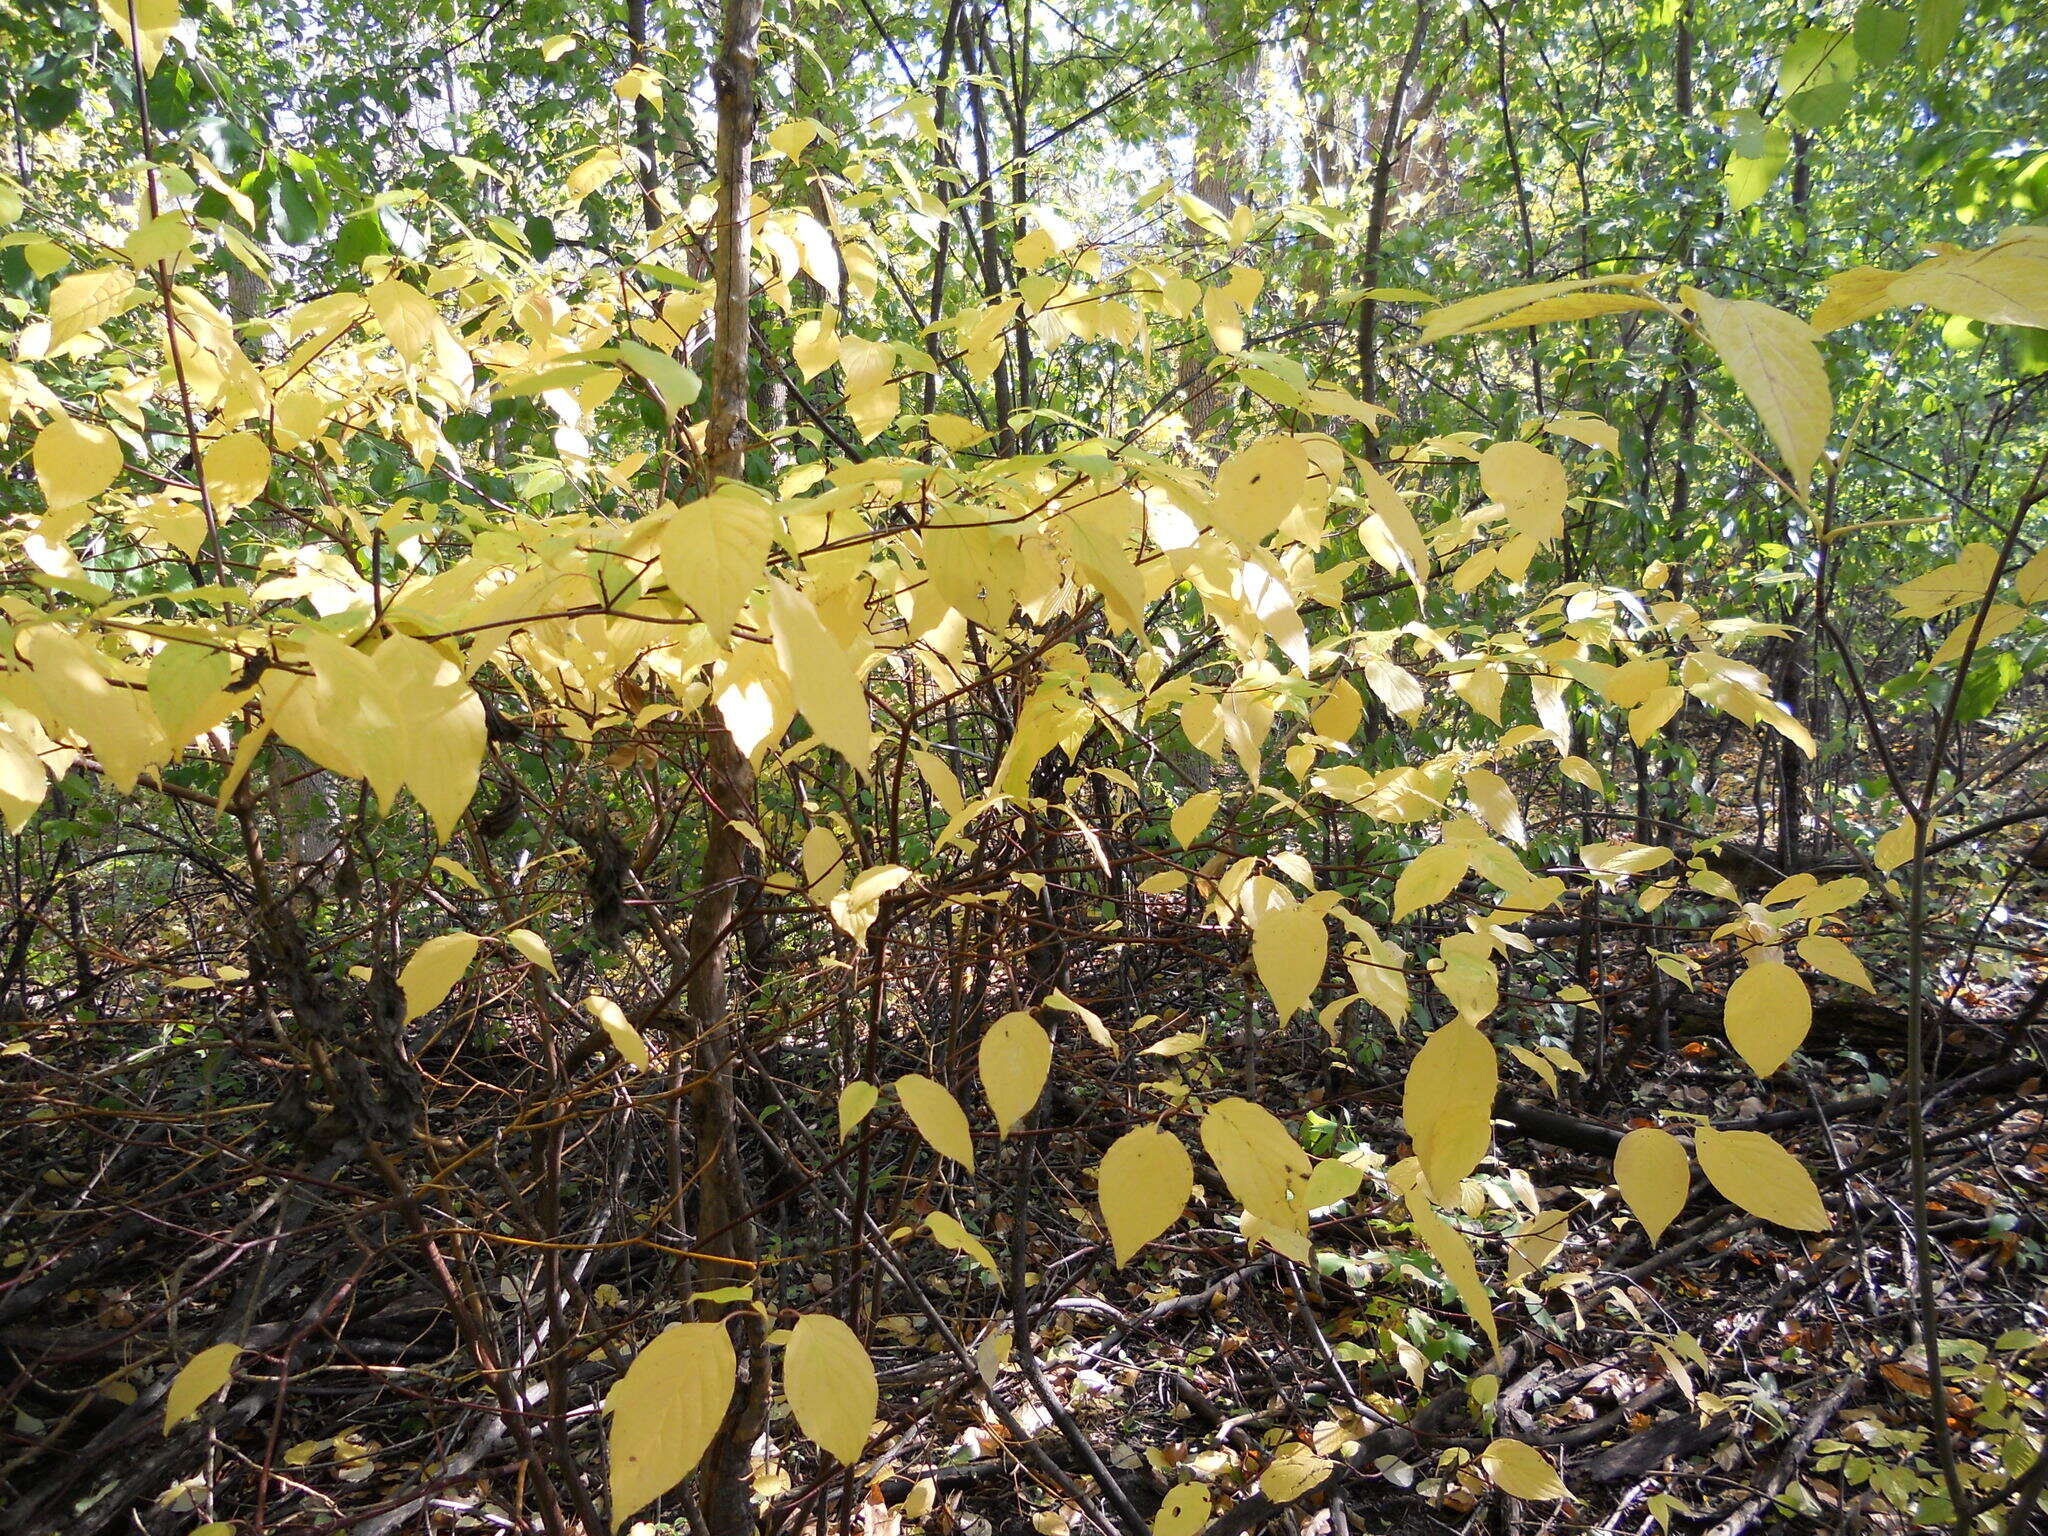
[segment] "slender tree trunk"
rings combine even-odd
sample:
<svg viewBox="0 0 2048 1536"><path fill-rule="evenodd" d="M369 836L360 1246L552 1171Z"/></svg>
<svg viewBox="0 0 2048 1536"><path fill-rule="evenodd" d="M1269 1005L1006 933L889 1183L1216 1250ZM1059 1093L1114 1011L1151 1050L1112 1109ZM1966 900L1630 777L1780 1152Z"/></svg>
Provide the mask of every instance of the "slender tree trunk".
<svg viewBox="0 0 2048 1536"><path fill-rule="evenodd" d="M727 953L745 880L744 844L735 826L750 819L755 780L751 765L716 718L707 725L705 848L697 903L689 927L688 1005L699 1034L691 1103L697 1199L696 1247L701 1290L754 1283L757 1251L747 1182L739 1154L734 1086L739 1043L730 1010ZM743 478L747 445L749 389L751 143L756 121L756 71L762 0L726 0L714 80L717 108L718 227L713 261L715 338L705 463L709 482ZM751 1536L756 1524L749 1483L751 1449L765 1421L769 1382L762 1320L749 1310L736 1318L740 1370L734 1400L700 1467L700 1504L709 1536ZM729 1308L708 1303L703 1316L716 1320Z"/></svg>
<svg viewBox="0 0 2048 1536"><path fill-rule="evenodd" d="M640 189L644 224L651 231L659 224L659 210L655 198L659 162L654 111L647 98L643 95L635 98L633 110L633 139L635 151L635 177ZM650 42L647 0L627 0L626 15L630 65L635 68L646 67Z"/></svg>
<svg viewBox="0 0 2048 1536"><path fill-rule="evenodd" d="M1368 290L1379 284L1381 252L1389 213L1392 174L1407 125L1405 114L1406 98L1427 37L1429 14L1425 0L1417 0L1412 31L1382 117L1380 138L1374 168L1361 281ZM1358 350L1361 397L1369 403L1381 403L1378 333L1378 300L1368 296L1361 304L1358 332Z"/></svg>
<svg viewBox="0 0 2048 1536"><path fill-rule="evenodd" d="M1679 118L1689 120L1694 112L1693 67L1695 44L1692 0L1683 0L1677 22L1674 57L1674 106Z"/></svg>

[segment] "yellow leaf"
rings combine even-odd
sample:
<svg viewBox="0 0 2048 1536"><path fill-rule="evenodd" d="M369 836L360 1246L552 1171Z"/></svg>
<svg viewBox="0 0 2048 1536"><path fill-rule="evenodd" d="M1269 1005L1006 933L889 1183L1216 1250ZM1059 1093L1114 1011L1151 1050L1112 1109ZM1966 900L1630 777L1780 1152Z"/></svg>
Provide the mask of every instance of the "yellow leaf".
<svg viewBox="0 0 2048 1536"><path fill-rule="evenodd" d="M1498 1351L1500 1345L1497 1324L1486 1288L1480 1278L1472 1249L1463 1235L1440 1218L1422 1188L1427 1181L1412 1158L1390 1170L1387 1177L1395 1189L1403 1195L1413 1230L1438 1263L1468 1313Z"/></svg>
<svg viewBox="0 0 2048 1536"><path fill-rule="evenodd" d="M1091 1039L1104 1050L1113 1055L1120 1054L1120 1048L1099 1015L1092 1010L1068 997L1064 992L1056 988L1043 999L1040 1006L1067 1013L1079 1020Z"/></svg>
<svg viewBox="0 0 2048 1536"><path fill-rule="evenodd" d="M1879 871L1887 872L1913 859L1916 843L1915 823L1909 818L1880 838L1873 851L1872 862Z"/></svg>
<svg viewBox="0 0 2048 1536"><path fill-rule="evenodd" d="M1328 1479L1335 1465L1331 1460L1314 1454L1304 1447L1291 1447L1274 1457L1260 1476L1259 1491L1275 1503L1286 1503L1302 1496Z"/></svg>
<svg viewBox="0 0 2048 1536"><path fill-rule="evenodd" d="M975 1163L971 1132L966 1116L954 1096L941 1084L925 1076L914 1074L898 1078L894 1085L900 1102L921 1135L939 1153L973 1171Z"/></svg>
<svg viewBox="0 0 2048 1536"><path fill-rule="evenodd" d="M593 993L584 999L583 1007L605 1032L614 1050L635 1070L646 1071L651 1065L651 1056L644 1038L614 1001L600 994Z"/></svg>
<svg viewBox="0 0 2048 1536"><path fill-rule="evenodd" d="M1432 981L1457 1010L1456 1021L1476 1025L1492 1013L1499 1003L1499 971L1492 959L1492 941L1482 934L1467 932L1449 935L1439 947L1440 966L1432 972Z"/></svg>
<svg viewBox="0 0 2048 1536"><path fill-rule="evenodd" d="M485 887L467 867L455 859L445 856L436 856L431 862L431 868L448 876L477 894L485 894Z"/></svg>
<svg viewBox="0 0 2048 1536"><path fill-rule="evenodd" d="M381 644L375 658L379 675L393 695L405 699L400 728L410 737L405 770L407 786L443 841L449 837L474 796L489 737L482 702L464 680L461 666L424 641L396 635Z"/></svg>
<svg viewBox="0 0 2048 1536"><path fill-rule="evenodd" d="M77 637L46 625L21 632L15 642L18 654L31 665L33 683L44 703L40 713L52 731L62 730L84 738L115 788L124 795L132 790L140 773L162 761L172 747L146 690L119 686L107 678L97 653Z"/></svg>
<svg viewBox="0 0 2048 1536"><path fill-rule="evenodd" d="M1674 858L1668 849L1638 844L1631 841L1590 843L1580 847L1580 861L1587 869L1597 874L1616 877L1645 873L1661 868Z"/></svg>
<svg viewBox="0 0 2048 1536"><path fill-rule="evenodd" d="M1845 876L1818 885L1799 899L1790 916L1810 922L1856 905L1868 895L1870 887L1866 880L1855 876Z"/></svg>
<svg viewBox="0 0 2048 1536"><path fill-rule="evenodd" d="M1891 294L1892 286L1902 274L1891 270L1859 266L1830 275L1826 280L1827 294L1813 314L1811 323L1816 332L1824 334L1870 317L1898 302Z"/></svg>
<svg viewBox="0 0 2048 1536"><path fill-rule="evenodd" d="M984 1243L955 1218L945 1212L935 1211L927 1215L926 1224L934 1239L950 1250L965 1254L979 1264L994 1278L1001 1278L995 1259Z"/></svg>
<svg viewBox="0 0 2048 1536"><path fill-rule="evenodd" d="M842 847L829 826L819 822L809 828L801 845L800 856L807 893L812 901L826 906L846 885L848 867Z"/></svg>
<svg viewBox="0 0 2048 1536"><path fill-rule="evenodd" d="M959 819L966 808L967 802L958 777L944 761L932 752L919 750L910 754L932 796L949 818ZM941 839L941 848L952 833L950 829Z"/></svg>
<svg viewBox="0 0 2048 1536"><path fill-rule="evenodd" d="M1684 689L1674 684L1656 690L1641 704L1630 711L1629 722L1631 738L1639 746L1646 744L1683 706L1686 696Z"/></svg>
<svg viewBox="0 0 2048 1536"><path fill-rule="evenodd" d="M840 358L845 384L844 406L863 443L867 442L893 423L900 405L900 387L891 377L896 364L895 349L887 342L843 334L840 341Z"/></svg>
<svg viewBox="0 0 2048 1536"><path fill-rule="evenodd" d="M240 1346L230 1343L220 1343L203 1350L189 1359L175 1377L164 1399L164 1430L166 1434L198 1412L229 1380L233 1366L243 1352Z"/></svg>
<svg viewBox="0 0 2048 1536"><path fill-rule="evenodd" d="M1207 1488L1200 1483L1182 1483L1170 1491L1163 1501L1152 1523L1151 1536L1197 1536L1209 1523L1212 1507L1212 1498Z"/></svg>
<svg viewBox="0 0 2048 1536"><path fill-rule="evenodd" d="M1032 1111L1048 1078L1053 1054L1051 1038L1029 1013L1019 1011L1006 1014L987 1029L979 1048L979 1068L985 1092L1002 1138Z"/></svg>
<svg viewBox="0 0 2048 1536"><path fill-rule="evenodd" d="M809 144L818 138L821 131L820 126L813 119L805 118L782 123L764 136L769 145L792 160L800 158Z"/></svg>
<svg viewBox="0 0 2048 1536"><path fill-rule="evenodd" d="M1569 1213L1561 1209L1538 1212L1520 1223L1509 1235L1506 1280L1512 1286L1546 1268L1563 1245L1568 1235Z"/></svg>
<svg viewBox="0 0 2048 1536"><path fill-rule="evenodd" d="M621 74L613 83L613 91L621 100L630 101L646 100L655 107L660 107L663 98L662 79L657 72L644 66L634 66Z"/></svg>
<svg viewBox="0 0 2048 1536"><path fill-rule="evenodd" d="M1306 1208L1297 1202L1311 1174L1310 1158L1278 1119L1262 1107L1235 1096L1212 1105L1201 1121L1201 1141L1231 1192L1247 1212L1284 1231L1306 1232Z"/></svg>
<svg viewBox="0 0 2048 1536"><path fill-rule="evenodd" d="M141 62L145 76L151 75L159 62L167 40L180 22L179 0L99 0L100 15L121 40L123 46L133 48ZM131 39L131 3L133 20L139 29Z"/></svg>
<svg viewBox="0 0 2048 1536"><path fill-rule="evenodd" d="M419 363L432 347L436 331L442 323L432 301L417 289L399 280L387 278L373 285L364 296L393 346L407 362Z"/></svg>
<svg viewBox="0 0 2048 1536"><path fill-rule="evenodd" d="M1359 670L1374 695L1387 710L1412 725L1420 715L1427 701L1422 685L1414 675L1385 657L1369 653L1358 657Z"/></svg>
<svg viewBox="0 0 2048 1536"><path fill-rule="evenodd" d="M53 351L75 336L99 326L118 312L135 287L134 272L124 267L109 267L75 274L59 283L52 292L49 303L49 336L44 350Z"/></svg>
<svg viewBox="0 0 2048 1536"><path fill-rule="evenodd" d="M1249 548L1275 532L1309 493L1311 463L1303 444L1292 436L1276 435L1261 439L1229 457L1216 471L1210 515L1213 523L1239 545Z"/></svg>
<svg viewBox="0 0 2048 1536"><path fill-rule="evenodd" d="M1752 300L1724 300L1687 287L1680 296L1698 315L1702 333L1761 418L1803 497L1829 432L1833 408L1829 383L1811 326L1794 316Z"/></svg>
<svg viewBox="0 0 2048 1536"><path fill-rule="evenodd" d="M878 1390L872 1362L860 1340L845 1323L826 1314L804 1314L792 1331L785 1353L784 1386L792 1410L803 1432L822 1449L844 1463L855 1463L867 1443L878 1405Z"/></svg>
<svg viewBox="0 0 2048 1536"><path fill-rule="evenodd" d="M1595 413L1576 411L1560 411L1550 416L1536 421L1543 431L1568 438L1618 456L1621 450L1619 429Z"/></svg>
<svg viewBox="0 0 2048 1536"><path fill-rule="evenodd" d="M1792 967L1772 960L1752 964L1728 989L1723 1022L1731 1044L1759 1076L1767 1077L1781 1068L1807 1036L1812 1024L1812 1003L1805 982Z"/></svg>
<svg viewBox="0 0 2048 1536"><path fill-rule="evenodd" d="M1349 1199L1362 1186L1364 1174L1361 1169L1338 1158L1324 1158L1316 1163L1303 1195L1303 1204L1310 1213Z"/></svg>
<svg viewBox="0 0 2048 1536"><path fill-rule="evenodd" d="M107 429L59 414L38 434L31 456L38 485L49 511L58 512L89 501L112 486L124 469L124 454L119 440Z"/></svg>
<svg viewBox="0 0 2048 1536"><path fill-rule="evenodd" d="M777 660L792 686L797 706L819 739L841 753L858 770L865 774L873 748L866 697L854 660L826 627L807 595L781 581L769 580L768 596Z"/></svg>
<svg viewBox="0 0 2048 1536"><path fill-rule="evenodd" d="M1424 344L1449 336L1501 324L1516 325L1515 315L1562 295L1574 294L1593 285L1623 281L1615 276L1561 280L1511 287L1438 307L1424 314L1419 339ZM1547 318L1577 318L1552 313Z"/></svg>
<svg viewBox="0 0 2048 1536"><path fill-rule="evenodd" d="M1347 679L1340 677L1332 681L1310 715L1310 726L1316 733L1334 741L1348 742L1363 722L1363 701L1357 690Z"/></svg>
<svg viewBox="0 0 2048 1536"><path fill-rule="evenodd" d="M1526 829L1516 796L1506 780L1499 775L1483 768L1467 770L1464 776L1464 788L1475 810L1490 829L1509 840L1520 843L1526 840Z"/></svg>
<svg viewBox="0 0 2048 1536"><path fill-rule="evenodd" d="M951 413L938 412L925 417L926 428L934 440L947 449L956 452L975 445L989 437L988 431L975 422Z"/></svg>
<svg viewBox="0 0 2048 1536"><path fill-rule="evenodd" d="M1537 1075L1555 1096L1559 1087L1555 1065L1536 1052L1511 1042L1506 1047L1510 1055Z"/></svg>
<svg viewBox="0 0 2048 1536"><path fill-rule="evenodd" d="M1430 573L1429 547L1412 512L1399 490L1377 471L1361 463L1358 476L1365 489L1371 513L1358 528L1367 551L1383 569L1404 571L1419 586Z"/></svg>
<svg viewBox="0 0 2048 1536"><path fill-rule="evenodd" d="M729 488L670 510L660 536L662 573L670 588L686 603L719 644L723 644L743 606L761 582L772 543L772 521L766 509L746 493Z"/></svg>
<svg viewBox="0 0 2048 1536"><path fill-rule="evenodd" d="M1480 1462L1495 1486L1512 1497L1525 1500L1554 1501L1569 1497L1568 1490L1550 1460L1531 1445L1507 1439L1494 1439L1481 1454Z"/></svg>
<svg viewBox="0 0 2048 1536"><path fill-rule="evenodd" d="M1142 1126L1125 1133L1106 1151L1099 1172L1099 1198L1105 1225L1110 1235L1117 1267L1127 1265L1143 1245L1161 1235L1180 1219L1193 1192L1193 1162L1179 1139L1158 1126Z"/></svg>
<svg viewBox="0 0 2048 1536"><path fill-rule="evenodd" d="M580 202L620 174L625 168L624 156L616 146L602 146L582 161L571 171L567 181L567 189L572 200Z"/></svg>
<svg viewBox="0 0 2048 1536"><path fill-rule="evenodd" d="M1694 1151L1704 1174L1722 1196L1752 1215L1800 1231L1825 1231L1833 1225L1811 1176L1797 1158L1764 1133L1748 1131L1720 1131L1702 1126L1695 1134Z"/></svg>
<svg viewBox="0 0 2048 1536"><path fill-rule="evenodd" d="M1796 947L1800 958L1815 969L1833 978L1858 987L1873 994L1876 989L1864 965L1847 944L1839 939L1823 935L1811 935L1800 940Z"/></svg>
<svg viewBox="0 0 2048 1536"><path fill-rule="evenodd" d="M1511 525L1518 531L1545 542L1563 533L1568 484L1562 463L1528 442L1510 440L1493 443L1480 455L1479 464L1483 492L1500 503Z"/></svg>
<svg viewBox="0 0 2048 1536"><path fill-rule="evenodd" d="M1469 869L1469 857L1465 846L1454 842L1443 842L1426 849L1410 861L1396 882L1394 893L1394 920L1398 922L1414 912L1431 906L1449 896Z"/></svg>
<svg viewBox="0 0 2048 1536"><path fill-rule="evenodd" d="M1079 572L1102 598L1107 613L1118 626L1133 634L1145 634L1145 579L1124 548L1128 534L1141 525L1142 516L1133 497L1121 494L1095 498L1069 508L1058 526Z"/></svg>
<svg viewBox="0 0 2048 1536"><path fill-rule="evenodd" d="M1433 1031L1410 1066L1404 1087L1403 1119L1417 1158L1433 1192L1443 1201L1455 1201L1460 1182L1478 1166L1492 1140L1491 1119L1498 1083L1498 1063L1492 1042L1471 1022L1453 1021Z"/></svg>
<svg viewBox="0 0 2048 1536"><path fill-rule="evenodd" d="M0 710L0 810L4 810L7 831L18 835L48 794L48 775L34 745L24 737L28 729L41 736L41 730L31 722L21 725L5 720L5 710Z"/></svg>
<svg viewBox="0 0 2048 1536"><path fill-rule="evenodd" d="M505 936L506 940L525 959L558 979L559 975L549 947L541 936L529 929L521 927L510 930Z"/></svg>
<svg viewBox="0 0 2048 1536"><path fill-rule="evenodd" d="M202 454L201 466L208 495L217 511L234 510L256 501L267 488L272 466L270 451L260 436L250 431L228 435L208 446Z"/></svg>
<svg viewBox="0 0 2048 1536"><path fill-rule="evenodd" d="M880 903L887 894L911 879L911 871L899 865L879 865L863 871L843 890L832 897L828 905L834 922L851 936L857 944L862 942L879 913Z"/></svg>
<svg viewBox="0 0 2048 1536"><path fill-rule="evenodd" d="M1006 1329L996 1329L975 1346L975 1372L991 1390L995 1389L995 1378L1004 1374L1004 1366L1010 1365L1010 1352L1016 1348L1016 1337Z"/></svg>
<svg viewBox="0 0 2048 1536"><path fill-rule="evenodd" d="M2048 328L2048 240L2020 234L1988 248L1933 257L1898 276L1890 286L1889 301L1896 304L1925 303L1940 310L1989 323Z"/></svg>
<svg viewBox="0 0 2048 1536"><path fill-rule="evenodd" d="M612 1388L604 1405L612 1417L610 1440L612 1529L616 1533L643 1508L671 1489L697 1465L725 1417L738 1372L735 1352L724 1324L707 1322L670 1325L638 1354L624 1376Z"/></svg>
<svg viewBox="0 0 2048 1536"><path fill-rule="evenodd" d="M1615 1184L1654 1245L1687 1203L1692 1165L1682 1143L1668 1132L1654 1127L1640 1127L1624 1135L1612 1160Z"/></svg>
<svg viewBox="0 0 2048 1536"><path fill-rule="evenodd" d="M1191 795L1174 808L1169 819L1169 829L1176 840L1184 847L1192 846L1206 831L1221 802L1220 792L1210 790Z"/></svg>
<svg viewBox="0 0 2048 1536"><path fill-rule="evenodd" d="M1252 949L1257 973L1283 1023L1308 1004L1323 975L1328 959L1328 933L1321 911L1299 904L1267 912L1254 931Z"/></svg>
<svg viewBox="0 0 2048 1536"><path fill-rule="evenodd" d="M807 382L839 361L841 353L840 339L836 327L836 313L828 306L819 315L805 320L796 327L793 334L791 352L802 379Z"/></svg>
<svg viewBox="0 0 2048 1536"><path fill-rule="evenodd" d="M442 840L448 838L474 793L487 738L482 702L464 679L462 666L428 643L403 633L387 637L371 656L318 629L300 630L299 645L312 676L272 669L263 682L266 717L280 737L334 771L366 780L387 806L400 787L409 787Z"/></svg>
<svg viewBox="0 0 2048 1536"><path fill-rule="evenodd" d="M1202 304L1203 317L1213 344L1219 352L1234 354L1244 349L1244 311L1225 287L1214 287L1204 294Z"/></svg>
<svg viewBox="0 0 2048 1536"><path fill-rule="evenodd" d="M1891 589L1890 595L1899 606L1896 618L1930 619L1959 607L1976 604L1989 595L1998 576L2000 562L1998 549L1989 543L1978 541L1965 545L1955 560L1940 565Z"/></svg>
<svg viewBox="0 0 2048 1536"><path fill-rule="evenodd" d="M1584 292L1539 299L1499 317L1464 327L1463 334L1476 334L1495 330L1590 319L1619 312L1660 310L1662 306L1652 299L1630 294Z"/></svg>
<svg viewBox="0 0 2048 1536"><path fill-rule="evenodd" d="M856 1079L842 1089L838 1098L837 1113L840 1139L844 1141L871 1113L879 1098L879 1089L872 1083Z"/></svg>
<svg viewBox="0 0 2048 1536"><path fill-rule="evenodd" d="M2038 604L2048 599L2048 547L2043 547L2027 560L2013 576L2014 593L2026 604Z"/></svg>
<svg viewBox="0 0 2048 1536"><path fill-rule="evenodd" d="M414 953L402 970L398 979L405 1001L405 1017L408 1022L432 1010L446 998L471 964L480 942L477 935L467 932L457 932L430 938Z"/></svg>

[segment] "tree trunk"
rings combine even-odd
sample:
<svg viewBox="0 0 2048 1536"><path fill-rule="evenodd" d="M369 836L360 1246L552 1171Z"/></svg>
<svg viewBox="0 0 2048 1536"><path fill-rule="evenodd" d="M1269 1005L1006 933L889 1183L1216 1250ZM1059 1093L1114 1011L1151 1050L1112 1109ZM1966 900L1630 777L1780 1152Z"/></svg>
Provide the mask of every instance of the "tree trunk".
<svg viewBox="0 0 2048 1536"><path fill-rule="evenodd" d="M1379 141L1375 158L1361 279L1368 292L1380 284L1380 256L1389 218L1393 171L1401 153L1401 142L1408 129L1406 114L1408 93L1427 38L1429 14L1425 0L1416 0L1411 36L1380 119ZM1378 301L1369 295L1361 303L1357 341L1361 397L1368 403L1380 404L1383 391L1379 360Z"/></svg>
<svg viewBox="0 0 2048 1536"><path fill-rule="evenodd" d="M690 1108L694 1142L700 1290L755 1283L756 1242L747 1183L739 1152L734 1092L738 1039L729 1008L727 951L746 878L739 823L751 820L754 770L721 724L707 710L706 831L698 900L689 926L688 1006L699 1033ZM751 142L756 122L756 67L762 0L726 0L714 80L717 108L718 227L713 263L715 341L705 462L708 482L743 478L747 443L749 388ZM726 1418L700 1465L700 1504L709 1536L750 1536L756 1527L749 1480L751 1449L765 1421L769 1383L764 1331L757 1313L738 1315L739 1381ZM707 1304L703 1316L715 1320L729 1310L724 1304Z"/></svg>

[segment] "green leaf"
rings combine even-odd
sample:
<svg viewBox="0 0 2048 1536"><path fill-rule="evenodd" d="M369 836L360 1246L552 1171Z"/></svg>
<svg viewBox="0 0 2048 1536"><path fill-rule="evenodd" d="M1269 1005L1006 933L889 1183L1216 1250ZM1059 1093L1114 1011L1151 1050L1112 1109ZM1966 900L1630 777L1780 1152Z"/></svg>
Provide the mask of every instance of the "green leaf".
<svg viewBox="0 0 2048 1536"><path fill-rule="evenodd" d="M2023 670L2018 657L2001 651L1989 657L1971 671L1962 688L1958 703L1958 719L1967 722L1979 720L1990 714L2021 678Z"/></svg>
<svg viewBox="0 0 2048 1536"><path fill-rule="evenodd" d="M1910 30L1910 22L1906 13L1898 8L1867 1L1856 9L1852 35L1857 57L1874 69L1881 69L1893 62L1901 53Z"/></svg>
<svg viewBox="0 0 2048 1536"><path fill-rule="evenodd" d="M1790 157L1791 139L1789 130L1779 124L1767 124L1760 115L1747 109L1731 114L1736 133L1722 175L1731 210L1738 213L1760 201L1775 182Z"/></svg>
<svg viewBox="0 0 2048 1536"><path fill-rule="evenodd" d="M372 256L383 254L390 248L382 226L373 212L364 212L342 223L333 246L333 258L343 266L353 268Z"/></svg>
<svg viewBox="0 0 2048 1536"><path fill-rule="evenodd" d="M696 400L701 392L701 381L695 373L670 356L631 339L621 338L617 346L622 360L649 383L661 398L665 412L671 419Z"/></svg>
<svg viewBox="0 0 2048 1536"><path fill-rule="evenodd" d="M1838 120L1848 107L1857 70L1857 54L1850 33L1828 28L1808 28L1788 47L1781 60L1779 82L1787 115L1800 125L1817 130Z"/></svg>
<svg viewBox="0 0 2048 1536"><path fill-rule="evenodd" d="M1960 26L1963 12L1963 0L1916 0L1914 25L1916 62L1923 71L1931 70L1946 54Z"/></svg>
<svg viewBox="0 0 2048 1536"><path fill-rule="evenodd" d="M316 239L324 227L325 219L306 187L287 170L280 169L268 177L265 191L267 212L271 230L288 244L297 247L306 246Z"/></svg>

